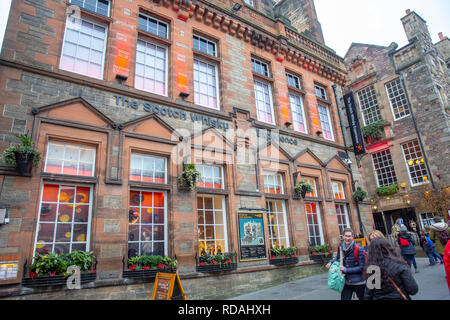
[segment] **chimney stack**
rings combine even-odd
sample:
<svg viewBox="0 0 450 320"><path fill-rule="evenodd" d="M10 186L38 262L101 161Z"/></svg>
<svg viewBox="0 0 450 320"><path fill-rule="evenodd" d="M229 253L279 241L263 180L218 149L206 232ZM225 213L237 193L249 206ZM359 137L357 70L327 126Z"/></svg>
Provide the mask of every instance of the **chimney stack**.
<svg viewBox="0 0 450 320"><path fill-rule="evenodd" d="M410 9L407 9L406 12L407 15L411 13Z"/></svg>
<svg viewBox="0 0 450 320"><path fill-rule="evenodd" d="M442 32L439 32L438 35L440 40L444 40L445 38L445 37Z"/></svg>

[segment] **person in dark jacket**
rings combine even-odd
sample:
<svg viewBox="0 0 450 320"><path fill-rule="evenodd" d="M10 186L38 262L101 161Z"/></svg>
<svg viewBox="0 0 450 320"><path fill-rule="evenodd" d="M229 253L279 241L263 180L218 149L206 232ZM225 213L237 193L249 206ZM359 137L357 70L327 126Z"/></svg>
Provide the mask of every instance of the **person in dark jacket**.
<svg viewBox="0 0 450 320"><path fill-rule="evenodd" d="M380 279L379 286L374 286L374 288L369 288L369 284L365 289L364 300L404 300L403 295L406 299L411 300L411 295L415 295L419 290L418 285L413 276L410 269L407 264L397 252L393 246L391 246L387 240L383 238L376 238L369 244L368 259L364 272L365 277L367 277L368 267L376 266L379 267L379 273Z"/></svg>
<svg viewBox="0 0 450 320"><path fill-rule="evenodd" d="M397 241L400 247L402 256L403 256L405 260L411 268L411 263L412 263L415 269L416 274L417 273L419 272L415 258L416 253L415 248L415 243L413 239L409 233L408 234L406 226L402 225L398 237Z"/></svg>
<svg viewBox="0 0 450 320"><path fill-rule="evenodd" d="M345 277L345 284L342 292L341 293L341 300L351 300L352 298L353 292L355 292L359 300L364 300L365 280L363 276L363 271L365 264L365 254L363 248L359 246L357 260L355 257L355 250L354 233L352 229L346 228L343 233L343 241L339 246L340 250L338 249L337 257L325 266L330 269L331 264L336 261L340 261L341 251L343 255L343 265L339 266Z"/></svg>

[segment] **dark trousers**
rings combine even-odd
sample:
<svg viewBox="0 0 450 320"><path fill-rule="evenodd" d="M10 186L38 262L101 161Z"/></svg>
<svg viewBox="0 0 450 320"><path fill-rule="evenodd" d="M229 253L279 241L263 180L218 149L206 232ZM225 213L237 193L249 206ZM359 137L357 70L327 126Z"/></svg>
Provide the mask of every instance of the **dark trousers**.
<svg viewBox="0 0 450 320"><path fill-rule="evenodd" d="M353 292L356 292L356 294L359 300L363 300L364 299L365 287L366 286L365 284L359 285L349 285L345 284L345 285L342 292L341 293L341 300L351 300L352 298Z"/></svg>
<svg viewBox="0 0 450 320"><path fill-rule="evenodd" d="M415 256L413 255L403 255L404 260L406 261L410 268L411 268L411 262L416 270L417 269L417 265L416 263Z"/></svg>

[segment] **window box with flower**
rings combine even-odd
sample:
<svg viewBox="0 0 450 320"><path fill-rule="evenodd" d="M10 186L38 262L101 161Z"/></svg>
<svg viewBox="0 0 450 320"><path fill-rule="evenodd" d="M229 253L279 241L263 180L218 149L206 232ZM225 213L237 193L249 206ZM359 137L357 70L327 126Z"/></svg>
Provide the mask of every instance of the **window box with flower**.
<svg viewBox="0 0 450 320"><path fill-rule="evenodd" d="M146 254L142 255L129 258L127 263L128 269L123 271L123 278L155 278L158 272L171 273L175 273L178 262L176 258L173 259L167 256L163 257L159 255L149 255Z"/></svg>
<svg viewBox="0 0 450 320"><path fill-rule="evenodd" d="M22 280L22 285L27 286L47 286L66 285L68 277L72 275L73 273L68 272L68 267L74 265L80 268L80 282L82 283L91 282L96 280L96 258L93 254L93 252L76 251L66 254L49 253L43 254L36 254L28 277L25 276L26 272L26 262L24 268L24 276Z"/></svg>
<svg viewBox="0 0 450 320"><path fill-rule="evenodd" d="M236 257L236 253L223 253L223 255L220 251L216 254L209 253L203 252L198 258L196 257L197 264L196 269L197 272L205 272L203 273L214 272L231 271L237 269Z"/></svg>
<svg viewBox="0 0 450 320"><path fill-rule="evenodd" d="M333 255L331 246L328 244L324 244L326 245L318 245L310 247L310 260L323 263L327 262L332 259Z"/></svg>
<svg viewBox="0 0 450 320"><path fill-rule="evenodd" d="M287 248L282 247L280 248L272 246L270 250L270 256L269 263L272 265L277 265L277 266L281 265L294 264L298 263L298 254L297 249L295 246L291 246Z"/></svg>

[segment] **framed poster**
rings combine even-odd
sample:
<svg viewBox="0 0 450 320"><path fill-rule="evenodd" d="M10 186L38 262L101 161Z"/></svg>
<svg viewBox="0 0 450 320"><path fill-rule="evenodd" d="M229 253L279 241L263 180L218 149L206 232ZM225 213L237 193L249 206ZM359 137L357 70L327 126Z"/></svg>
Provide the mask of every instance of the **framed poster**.
<svg viewBox="0 0 450 320"><path fill-rule="evenodd" d="M263 217L264 211L238 211L237 217L238 221L239 241L239 253L240 261L246 261L263 259L267 259L267 253L264 232L264 222Z"/></svg>

